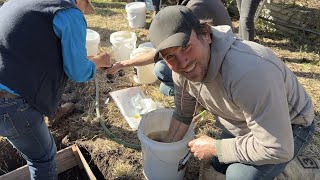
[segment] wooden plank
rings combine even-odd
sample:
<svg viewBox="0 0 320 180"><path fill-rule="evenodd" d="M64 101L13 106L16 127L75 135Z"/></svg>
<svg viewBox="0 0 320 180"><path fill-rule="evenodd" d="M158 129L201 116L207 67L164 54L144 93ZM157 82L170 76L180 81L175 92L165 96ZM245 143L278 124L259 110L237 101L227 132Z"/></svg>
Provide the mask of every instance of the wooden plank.
<svg viewBox="0 0 320 180"><path fill-rule="evenodd" d="M79 146L75 146L75 150L79 153L76 154L78 154L84 168L90 180L96 180L96 178L89 166L81 152L79 148L77 147Z"/></svg>
<svg viewBox="0 0 320 180"><path fill-rule="evenodd" d="M66 148L57 152L56 163L57 161L57 168L58 174L67 170L73 167L78 165L77 161L72 150L72 146L70 146ZM29 170L28 169L27 165L26 165L0 176L0 180L18 180L16 179L23 180L29 180L30 178Z"/></svg>
<svg viewBox="0 0 320 180"><path fill-rule="evenodd" d="M83 169L84 168L82 162L80 158L80 155L78 154L82 154L81 151L78 151L79 148L76 148L79 146L75 145L72 145L72 150L75 157L75 159L76 159L80 169Z"/></svg>
<svg viewBox="0 0 320 180"><path fill-rule="evenodd" d="M30 176L29 171L27 166L25 166L27 165L23 166L12 171L5 174L1 176L0 175L0 180L15 180L19 179L24 180L29 180L30 178Z"/></svg>
<svg viewBox="0 0 320 180"><path fill-rule="evenodd" d="M64 152L60 152L60 150L57 154L56 160L57 164L57 173L60 174L60 173L72 168L78 165L77 161L74 155L72 150L72 146L69 146L68 148L61 150Z"/></svg>

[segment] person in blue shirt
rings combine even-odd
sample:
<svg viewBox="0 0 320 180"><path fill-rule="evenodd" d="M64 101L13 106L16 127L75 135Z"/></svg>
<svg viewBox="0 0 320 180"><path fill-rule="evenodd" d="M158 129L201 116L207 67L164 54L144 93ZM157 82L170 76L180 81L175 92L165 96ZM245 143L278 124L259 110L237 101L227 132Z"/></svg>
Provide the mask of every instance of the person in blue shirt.
<svg viewBox="0 0 320 180"><path fill-rule="evenodd" d="M86 42L86 33L87 25L83 14L91 14L95 12L90 0L52 0L48 1L28 0L11 0L3 4L0 10L0 122L0 135L6 138L14 147L20 151L24 159L26 159L29 168L31 179L57 179L55 158L57 149L53 138L44 121L44 116L52 116L56 110L61 99L62 93L68 79L78 82L84 82L90 80L95 76L96 70L100 68L104 69L111 66L110 61L110 57L106 52L88 59L85 46Z"/></svg>

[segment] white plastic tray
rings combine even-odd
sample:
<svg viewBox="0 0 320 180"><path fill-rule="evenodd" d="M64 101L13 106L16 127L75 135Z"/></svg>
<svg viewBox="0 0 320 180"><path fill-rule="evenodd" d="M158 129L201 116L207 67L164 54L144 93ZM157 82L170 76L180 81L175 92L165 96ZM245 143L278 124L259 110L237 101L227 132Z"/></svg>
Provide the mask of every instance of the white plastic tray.
<svg viewBox="0 0 320 180"><path fill-rule="evenodd" d="M141 89L140 87L131 87L133 88L128 88L116 91L110 92L110 95L118 107L121 113L122 114L129 125L133 130L137 130L139 124L141 119L141 117L139 114L137 109L133 106L131 102L131 98L139 94L143 97L145 97L145 95Z"/></svg>

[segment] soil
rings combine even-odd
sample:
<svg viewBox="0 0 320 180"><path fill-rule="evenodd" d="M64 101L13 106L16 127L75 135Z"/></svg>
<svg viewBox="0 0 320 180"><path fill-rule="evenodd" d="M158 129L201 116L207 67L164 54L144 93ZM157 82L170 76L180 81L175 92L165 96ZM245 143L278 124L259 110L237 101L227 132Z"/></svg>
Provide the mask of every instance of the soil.
<svg viewBox="0 0 320 180"><path fill-rule="evenodd" d="M125 69L123 76L116 75L108 78L103 72L97 71L97 78L100 90L99 107L103 118L101 122L96 117L95 110L95 84L94 80L86 83L76 83L69 81L66 87L61 103L68 102L74 102L76 106L72 114L64 118L53 126L49 127L54 136L58 150L63 149L73 144L77 144L80 148L91 168L98 179L115 179L119 180L130 179L144 179L142 171L142 162L141 151L125 146L114 141L106 134L100 124L102 122L115 136L129 143L138 144L137 132L132 130L124 120L119 110L109 95L109 92L125 88L136 86L140 86L148 97L150 97L155 101L161 102L166 107L173 108L173 98L164 96L158 92L159 82L148 86L135 84L132 79L133 69ZM316 136L320 137L320 102L319 98L320 94L320 57L318 53L301 51L301 45L297 44L288 37L284 37L277 34L268 32L261 28L256 31L258 42L269 47L277 53L296 74L299 80L306 88L314 102L316 112L317 130ZM0 138L0 175L4 174L17 168L25 164L23 159L12 146L4 138ZM214 128L214 119L209 115L205 119L196 124L196 134L206 134L210 136L215 137L219 130ZM198 179L200 163L197 159L191 158L186 173L185 180L191 180ZM82 169L76 167L60 174L58 179L88 179ZM320 141L318 137L307 150L308 155L316 158L320 157ZM96 29L102 36L104 43L109 37L110 33L103 33L104 29ZM140 41L146 41L147 37L145 32L137 31ZM308 5L314 3L313 7L320 9L318 1L309 1ZM110 102L105 105L105 101L109 98ZM97 5L99 11L102 4ZM235 19L234 26L238 24ZM108 47L102 48L108 51ZM104 46L111 45L103 43ZM92 23L89 17L88 22ZM312 46L312 44L306 44Z"/></svg>

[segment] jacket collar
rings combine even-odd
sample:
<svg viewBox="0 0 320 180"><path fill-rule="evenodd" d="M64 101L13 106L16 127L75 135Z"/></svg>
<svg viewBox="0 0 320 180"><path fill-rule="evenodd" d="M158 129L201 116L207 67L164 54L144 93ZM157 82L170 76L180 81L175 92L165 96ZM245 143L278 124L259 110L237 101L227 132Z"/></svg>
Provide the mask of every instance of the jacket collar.
<svg viewBox="0 0 320 180"><path fill-rule="evenodd" d="M211 54L207 73L203 81L201 82L205 83L209 83L213 81L216 77L219 71L220 71L221 65L229 49L236 39L235 35L232 31L231 27L226 25L222 25L224 26L211 26L212 34L211 32L212 37L211 50Z"/></svg>

